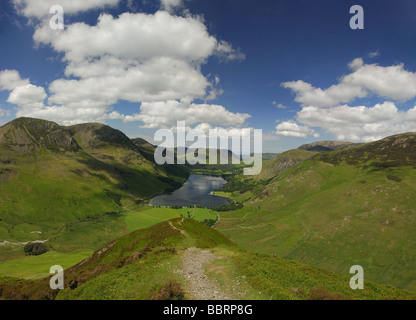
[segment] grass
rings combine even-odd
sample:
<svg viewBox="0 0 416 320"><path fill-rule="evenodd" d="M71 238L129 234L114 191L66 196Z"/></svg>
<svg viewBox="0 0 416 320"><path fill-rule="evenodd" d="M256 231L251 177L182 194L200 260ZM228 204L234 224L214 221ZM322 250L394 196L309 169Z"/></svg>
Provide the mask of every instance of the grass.
<svg viewBox="0 0 416 320"><path fill-rule="evenodd" d="M125 207L144 202L154 196L179 186L186 180L187 170L178 167L173 174L168 174L165 169L144 158L139 149L122 133L109 127L97 124L74 126L70 128L61 127L54 123L36 119L20 118L0 128L0 230L0 242L7 241L17 243L38 240L47 240L51 250L62 255L68 254L68 261L77 262L78 257L72 253L81 250L88 252L97 250L110 241L128 233L123 214ZM34 268L27 272L14 271L5 262L16 265L20 262L24 269L27 265L22 247L0 247L0 268L4 268L4 274L28 276L38 276L39 270L49 267L49 261L44 261L42 268ZM38 264L42 264L43 259L39 259Z"/></svg>
<svg viewBox="0 0 416 320"><path fill-rule="evenodd" d="M94 219L64 224L59 228L57 235L51 237L47 243L51 250L46 254L34 257L26 257L23 251L23 246L10 246L0 247L0 275L20 278L43 277L47 275L50 267L63 260L62 266L69 267L88 257L84 254L79 254L79 252L89 254L99 249L112 240L120 237L134 231L147 228L162 222L183 216L187 217L189 211L193 220L202 222L206 219L217 219L217 213L209 209L198 208L192 209L151 208L147 207L142 207L134 211L126 211L117 215L108 215ZM42 238L44 234L34 234L38 238Z"/></svg>
<svg viewBox="0 0 416 320"><path fill-rule="evenodd" d="M151 255L145 259L139 264L132 264L101 275L93 279L82 286L74 290L65 290L59 293L57 300L119 300L150 300L157 295L158 289L172 281L183 282L179 275L175 274L174 271L180 268L180 256L167 253L156 255Z"/></svg>
<svg viewBox="0 0 416 320"><path fill-rule="evenodd" d="M349 286L350 277L303 265L297 262L283 259L268 254L251 252L234 244L220 233L194 220L180 218L161 223L149 228L136 231L110 243L83 262L65 270L65 289L58 292L49 290L48 279L20 281L0 277L0 299L67 299L72 300L83 299L96 300L138 299L142 300L159 299L169 299L174 300L187 298L183 289L187 283L176 271L182 268L181 256L185 248L194 247L212 251L218 258L205 266L208 277L215 280L222 290L239 299L283 299L288 300L301 299L416 299L416 294L395 288L366 281L364 290L352 291Z"/></svg>
<svg viewBox="0 0 416 320"><path fill-rule="evenodd" d="M188 218L188 212L191 218L201 222L207 219L217 219L217 213L213 210L201 208L184 208L180 209L164 208L152 208L137 212L130 212L126 214L125 220L127 227L130 232L140 229L143 229L164 221L180 217L184 217Z"/></svg>
<svg viewBox="0 0 416 320"><path fill-rule="evenodd" d="M378 300L405 299L415 299L416 295L414 292L405 291L389 286L385 286L369 281L365 281L364 290L352 290L349 285L350 277L307 266L294 261L282 259L272 255L252 252L239 248L230 249L226 247L219 247L213 250L217 259L206 268L209 275L224 288L228 289L228 293L235 298L244 300L248 299L261 300Z"/></svg>
<svg viewBox="0 0 416 320"><path fill-rule="evenodd" d="M342 161L334 164L314 158L302 162L280 174L261 190L250 190L242 194L235 191L230 194L233 199L244 203L244 208L231 212L224 212L216 227L233 241L252 250L269 253L343 274L348 274L350 266L358 264L364 267L367 279L416 291L416 273L414 269L416 258L413 254L416 243L416 201L413 195L416 188L416 172L413 167L401 166L380 169L372 165L373 161L350 164Z"/></svg>
<svg viewBox="0 0 416 320"><path fill-rule="evenodd" d="M321 269L311 267L300 264L294 261L286 260L265 254L249 252L233 256L232 259L237 269L239 274L245 274L247 284L264 299L279 300L293 300L318 299L314 294L318 288L324 288L324 293L330 300L345 299L371 300L386 299L415 299L415 293L403 291L392 287L384 286L367 281L365 283L364 290L352 290L349 285L350 277L328 272Z"/></svg>
<svg viewBox="0 0 416 320"><path fill-rule="evenodd" d="M91 124L68 127L61 127L54 123L36 119L20 118L0 128L0 162L2 170L0 174L0 240L7 240L16 242L36 240L36 235L32 231L41 231L43 236L49 238L55 236L64 224L78 222L101 217L108 213L121 212L123 206L145 200L181 185L186 180L187 170L179 167L174 174L167 174L165 169L146 159L132 141L122 133L107 126L96 124Z"/></svg>
<svg viewBox="0 0 416 320"><path fill-rule="evenodd" d="M74 250L76 251L61 253L63 252L49 251L44 254L37 256L27 256L21 259L14 260L10 260L0 264L0 276L5 276L19 278L40 278L49 275L50 266L59 265L66 269L67 268L89 257L92 253L92 251L84 250Z"/></svg>

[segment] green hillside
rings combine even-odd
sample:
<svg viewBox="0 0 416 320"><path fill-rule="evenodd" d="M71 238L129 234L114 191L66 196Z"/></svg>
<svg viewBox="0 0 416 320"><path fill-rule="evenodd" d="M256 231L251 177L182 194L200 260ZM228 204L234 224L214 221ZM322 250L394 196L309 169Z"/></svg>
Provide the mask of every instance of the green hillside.
<svg viewBox="0 0 416 320"><path fill-rule="evenodd" d="M216 295L223 294L236 299L415 299L415 294L366 281L364 290L353 291L349 286L349 277L306 266L293 261L284 260L275 256L250 252L234 244L218 232L193 220L180 218L158 224L150 228L137 231L111 242L87 259L70 268L65 270L65 290L52 291L49 287L49 278L41 280L20 280L4 278L0 279L0 299L7 299L165 299L178 300L195 298L191 289L196 277L189 273L185 278L183 271L188 260L197 263L200 257L213 257L201 264L206 283L215 287Z"/></svg>
<svg viewBox="0 0 416 320"><path fill-rule="evenodd" d="M290 168L303 161L313 157L318 152L313 152L305 150L291 150L278 155L272 159L268 161L264 161L264 164L261 173L253 178L257 180L262 179L264 180L273 178L277 176L286 170Z"/></svg>
<svg viewBox="0 0 416 320"><path fill-rule="evenodd" d="M279 174L266 183L265 187L249 189L245 192L240 192L241 185L256 184L255 181L237 180L236 187L231 194L235 201L243 202L244 208L233 212L225 212L216 227L234 241L250 249L270 253L336 272L346 274L351 266L357 264L363 266L368 279L409 289L416 290L416 257L413 253L416 249L416 199L414 195L416 188L416 134L411 133L390 137L376 142L342 150L319 154L308 160L303 161Z"/></svg>
<svg viewBox="0 0 416 320"><path fill-rule="evenodd" d="M37 240L46 241L55 250L68 252L81 249L89 251L95 250L110 240L128 232L121 215L126 207L132 208L155 195L179 188L186 180L188 173L185 168L177 168L169 172L147 159L129 138L119 131L101 124L89 124L66 127L62 127L52 122L28 118L19 118L0 128L0 242L7 241L17 244L0 246L0 262L24 257L22 242Z"/></svg>
<svg viewBox="0 0 416 320"><path fill-rule="evenodd" d="M179 186L186 180L182 177L168 176L165 171L143 157L132 142L121 132L102 125L84 125L72 127L68 130L53 123L41 120L20 118L0 128L0 159L1 163L0 180L0 239L23 241L32 239L29 231L44 231L52 226L57 229L57 223L69 222L95 218L104 214L119 211L123 205L136 202Z"/></svg>

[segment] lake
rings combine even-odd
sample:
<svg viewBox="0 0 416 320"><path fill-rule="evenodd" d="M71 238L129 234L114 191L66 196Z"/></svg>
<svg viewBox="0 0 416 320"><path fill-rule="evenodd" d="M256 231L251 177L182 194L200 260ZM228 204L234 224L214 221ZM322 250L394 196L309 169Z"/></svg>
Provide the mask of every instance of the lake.
<svg viewBox="0 0 416 320"><path fill-rule="evenodd" d="M213 190L222 189L223 185L228 182L221 177L217 177L191 174L187 182L182 187L171 194L158 196L154 198L149 203L154 206L164 206L168 207L177 206L192 206L196 205L206 207L217 207L229 204L228 200L226 198L215 196L210 194Z"/></svg>

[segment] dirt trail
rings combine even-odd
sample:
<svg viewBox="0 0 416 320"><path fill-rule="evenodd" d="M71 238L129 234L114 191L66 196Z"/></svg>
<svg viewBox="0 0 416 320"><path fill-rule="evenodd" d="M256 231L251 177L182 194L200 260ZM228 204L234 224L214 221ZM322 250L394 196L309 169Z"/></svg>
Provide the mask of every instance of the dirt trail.
<svg viewBox="0 0 416 320"><path fill-rule="evenodd" d="M188 292L192 299L197 300L229 300L233 298L226 294L212 281L209 280L205 273L204 265L216 259L215 256L208 250L201 250L194 247L192 248L188 248L183 255L183 269L177 272L184 276L188 283Z"/></svg>

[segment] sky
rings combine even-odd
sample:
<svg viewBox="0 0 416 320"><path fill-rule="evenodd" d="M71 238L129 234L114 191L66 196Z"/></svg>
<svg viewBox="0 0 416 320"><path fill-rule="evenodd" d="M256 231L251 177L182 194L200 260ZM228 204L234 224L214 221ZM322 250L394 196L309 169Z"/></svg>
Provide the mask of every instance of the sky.
<svg viewBox="0 0 416 320"><path fill-rule="evenodd" d="M263 151L279 153L313 141L330 140L369 142L399 133L416 131L416 1L412 0L200 0L1 0L0 5L0 125L18 117L30 117L51 120L63 125L91 122L105 123L124 132L131 138L142 137L152 142L156 129L176 127L177 121L186 121L187 127L208 130L252 128L263 130ZM361 5L364 11L364 29L352 29L349 22L356 13L349 13L352 5ZM64 29L52 29L50 7L60 5L64 11Z"/></svg>

